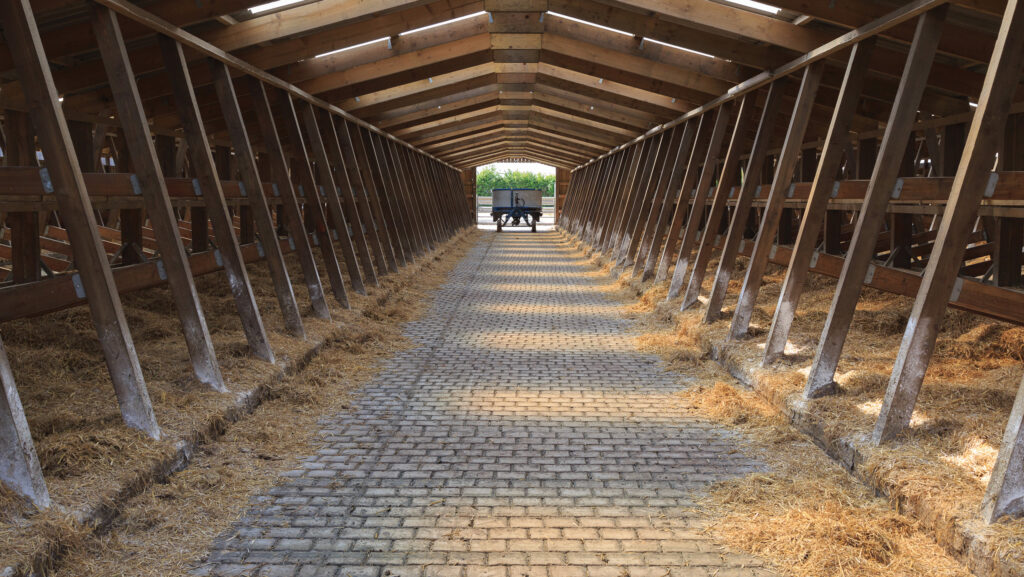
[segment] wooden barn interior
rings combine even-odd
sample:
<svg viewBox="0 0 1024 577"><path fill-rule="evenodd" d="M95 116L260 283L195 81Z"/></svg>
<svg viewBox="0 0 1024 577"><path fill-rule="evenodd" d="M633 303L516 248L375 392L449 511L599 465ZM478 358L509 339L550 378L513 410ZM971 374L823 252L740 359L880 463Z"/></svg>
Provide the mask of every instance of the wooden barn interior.
<svg viewBox="0 0 1024 577"><path fill-rule="evenodd" d="M935 541L975 575L1019 575L1024 565L1024 175L1024 4L1013 0L287 0L0 0L0 335L0 478L19 512L1 517L0 543L33 542L2 575L42 574L59 566L61 536L25 537L47 510L87 509L109 526L118 507L91 506L70 481L56 441L106 442L76 427L76 406L75 365L59 355L62 332L88 343L75 361L103 386L84 394L108 402L103 428L128 445L192 440L187 396L207 409L239 393L238 382L263 378L308 354L302 344L344 333L353 304L396 297L388 278L411 278L460 239L493 234L489 215L477 215L476 168L496 162L531 162L556 167L553 235L663 311L705 327L706 363L720 363L823 447L823 451L925 528ZM979 500L961 496L956 515L877 476L864 455L943 431L914 425L934 367L961 358L965 375L999 375L999 403L969 407L986 422L991 457L977 474ZM849 393L844 376L872 345L885 363L867 426L844 438L813 408ZM119 448L93 464L132 478L117 494L138 493L161 476L147 460L119 463ZM873 342L856 315L879 301L896 308L896 328ZM157 340L178 354L174 377L165 377ZM174 326L152 327L143 312L166 308ZM812 289L824 295L813 315L804 309ZM793 381L773 389L772 374ZM173 419L160 411L177 402Z"/></svg>

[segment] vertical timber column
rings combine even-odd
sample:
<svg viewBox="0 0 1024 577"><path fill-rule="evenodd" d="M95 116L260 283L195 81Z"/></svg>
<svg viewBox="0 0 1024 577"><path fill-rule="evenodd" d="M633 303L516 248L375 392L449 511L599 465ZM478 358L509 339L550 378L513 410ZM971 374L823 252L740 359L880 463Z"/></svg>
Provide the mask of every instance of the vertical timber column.
<svg viewBox="0 0 1024 577"><path fill-rule="evenodd" d="M50 499L21 402L15 384L8 357L2 342L0 340L0 386L3 394L0 398L0 479L20 494L28 498L38 509L50 507Z"/></svg>
<svg viewBox="0 0 1024 577"><path fill-rule="evenodd" d="M327 304L317 266L313 256L309 238L304 225L300 209L290 175L288 164L279 137L265 86L257 79L252 79L251 84L256 116L260 127L263 143L267 150L272 173L276 186L276 193L280 198L284 211L285 224L298 257L314 314L319 318L330 319L330 310Z"/></svg>
<svg viewBox="0 0 1024 577"><path fill-rule="evenodd" d="M662 133L658 139L657 153L651 156L651 162L644 174L644 179L636 197L636 201L632 210L628 226L625 230L618 260L620 265L627 267L633 263L642 228L648 208L652 202L658 179L663 171L666 159L670 151L678 143L675 134L679 131L674 128L666 133Z"/></svg>
<svg viewBox="0 0 1024 577"><path fill-rule="evenodd" d="M308 102L300 101L297 104L306 127L306 132L316 160L319 166L318 174L320 186L323 190L332 224L342 248L346 260L346 264L354 288L359 277L359 269L355 259L355 251L348 230L348 223L343 212L332 167L338 160L329 155L322 136L315 109ZM331 243L331 226L326 226L326 239L321 242ZM330 132L333 124L328 116L325 124ZM345 297L345 307L349 308L347 296ZM332 133L328 132L328 142ZM339 168L338 173L344 174ZM363 287L360 281L358 286Z"/></svg>
<svg viewBox="0 0 1024 577"><path fill-rule="evenodd" d="M125 423L144 432L155 440L161 436L108 261L100 240L88 193L77 161L39 34L28 0L10 0L0 4L0 20L22 84L57 199L63 221L66 226L83 286Z"/></svg>
<svg viewBox="0 0 1024 577"><path fill-rule="evenodd" d="M711 118L715 112L710 111L699 118L687 121L684 126L674 129L680 134L674 148L674 156L670 151L665 160L665 164L654 192L654 198L644 230L639 243L639 251L634 262L633 276L642 275L647 266L651 254L656 252L661 247L661 238L668 223L670 207L675 206L673 200L689 197L687 192L680 193L680 188L687 189L681 182L686 174L687 160L706 148L707 144L706 136L710 134Z"/></svg>
<svg viewBox="0 0 1024 577"><path fill-rule="evenodd" d="M693 120L671 129L671 138L662 160L662 164L657 173L657 180L652 175L650 201L644 205L639 216L634 237L629 253L633 265L631 276L641 273L646 260L646 254L653 242L654 228L660 219L668 184L676 165L676 160L687 155L694 143L695 126L699 121Z"/></svg>
<svg viewBox="0 0 1024 577"><path fill-rule="evenodd" d="M653 276L655 282L661 282L669 278L669 262L679 246L679 234L683 227L683 221L688 219L681 249L686 255L681 260L684 271L689 262L689 252L696 234L696 225L705 211L705 205L708 201L708 189L711 185L722 144L732 111L732 104L727 104L718 108L713 129L708 119L711 130L706 143L693 149L680 192L669 192L677 198L676 207L665 238L665 244L651 251L643 271L643 281ZM688 206L686 190L692 187L701 157L703 159L703 167L700 171L700 177L696 183L692 209ZM701 118L701 128L706 121ZM686 179L691 180L688 185ZM680 293L677 287L676 294Z"/></svg>
<svg viewBox="0 0 1024 577"><path fill-rule="evenodd" d="M278 95L280 100L279 117L288 136L291 146L293 165L292 175L296 176L305 201L304 206L309 226L302 229L311 231L315 242L320 248L323 261L334 297L343 308L350 308L349 301L332 239L331 231L325 216L318 185L314 177L307 153L306 146L292 98L288 93L281 91ZM330 175L330 164L323 164L319 173ZM324 195L330 197L330 192L325 188ZM318 231L323 227L323 237Z"/></svg>
<svg viewBox="0 0 1024 577"><path fill-rule="evenodd" d="M715 189L714 195L701 238L696 248L696 255L681 308L685 310L697 302L703 282L714 248L715 238L718 234L734 185L739 177L740 161L748 139L747 135L755 119L756 94L750 93L742 98L730 142ZM669 289L668 300L677 296L686 277L686 270L677 263Z"/></svg>
<svg viewBox="0 0 1024 577"><path fill-rule="evenodd" d="M862 206L825 325L804 391L805 398L817 397L832 392L835 386L833 379L862 287L873 258L878 234L885 219L888 202L904 158L904 154L934 57L949 5L942 5L919 17L913 41L883 138L870 183Z"/></svg>
<svg viewBox="0 0 1024 577"><path fill-rule="evenodd" d="M715 321L720 316L729 281L734 268L748 219L751 204L758 186L759 179L757 175L761 174L781 107L784 78L772 83L767 98L745 173L745 179L741 186L725 243L722 249L719 264L703 321L709 323Z"/></svg>
<svg viewBox="0 0 1024 577"><path fill-rule="evenodd" d="M685 193L680 194L680 203L676 209L676 216L672 219L678 222L669 233L666 246L659 259L666 269L658 268L657 274L663 281L667 276L668 262L679 245L679 255L676 262L676 271L670 284L668 299L677 297L688 266L693 243L697 237L698 228L704 215L709 189L716 170L717 161L731 115L732 104L725 104L719 108L714 125L705 145L694 150L690 160L683 186L684 191L691 187L696 189L693 206L689 213L681 244L678 240L679 231L686 215L684 200ZM655 274L653 254L644 277ZM699 154L701 150L705 150L699 181L696 175L702 158ZM692 183L697 180L696 186Z"/></svg>
<svg viewBox="0 0 1024 577"><path fill-rule="evenodd" d="M615 209L611 215L611 227L605 241L603 250L610 258L614 258L614 253L620 245L623 230L628 220L628 210L635 198L634 192L638 187L638 181L642 179L642 172L645 167L645 162L653 145L660 138L656 136L645 139L640 143L632 147L634 153L630 160L630 164L626 179L623 184L621 191L611 191L619 198ZM586 226L586 220L582 226Z"/></svg>
<svg viewBox="0 0 1024 577"><path fill-rule="evenodd" d="M7 212L7 224L11 230L12 266L13 282L18 283L33 282L41 279L42 266L40 240L40 212ZM5 162L6 166L37 166L35 140L28 115L24 111L4 110L4 128L6 136Z"/></svg>
<svg viewBox="0 0 1024 577"><path fill-rule="evenodd" d="M812 260L815 254L823 216L829 212L827 208L837 179L838 170L842 162L851 124L863 89L865 78L875 41L869 38L853 47L818 165L792 254L768 335L762 364L767 365L783 353Z"/></svg>
<svg viewBox="0 0 1024 577"><path fill-rule="evenodd" d="M746 336L759 292L774 243L784 205L785 196L790 187L800 155L801 147L812 113L816 96L825 67L824 61L819 61L805 68L801 85L781 152L779 156L770 190L732 321L729 338L736 339Z"/></svg>
<svg viewBox="0 0 1024 577"><path fill-rule="evenodd" d="M192 85L188 68L180 44L166 36L160 36L159 41L165 67L170 78L175 102L184 132L183 150L187 147L196 181L204 199L225 270L251 353L256 357L271 363L275 360L253 292L215 165ZM246 224L243 217L242 227L244 231Z"/></svg>
<svg viewBox="0 0 1024 577"><path fill-rule="evenodd" d="M338 174L345 176L341 193L341 199L353 231L361 262L368 281L375 286L379 286L377 275L370 257L371 248L377 260L377 265L382 271L387 269L386 261L370 207L368 190L359 170L348 128L348 123L344 122L340 131L334 131L331 123L332 132L327 133L327 148L329 153L339 155L335 160Z"/></svg>
<svg viewBox="0 0 1024 577"><path fill-rule="evenodd" d="M294 336L305 339L305 332L291 281L288 274L275 225L273 221L259 174L242 113L240 109L230 73L226 65L210 59L215 88L237 159L241 182L247 191L255 222L286 328Z"/></svg>
<svg viewBox="0 0 1024 577"><path fill-rule="evenodd" d="M161 255L169 286L181 324L195 375L198 380L216 391L227 392L195 286L189 261L181 239L163 173L161 169L119 25L116 14L105 6L95 5L93 17L93 27L126 140L126 147L132 157L136 177Z"/></svg>
<svg viewBox="0 0 1024 577"><path fill-rule="evenodd" d="M387 157L382 148L376 135L365 129L359 129L369 157L375 168L371 171L379 180L382 196L385 202L385 206L389 207L395 224L396 237L400 239L399 246L403 254L405 263L414 263L416 248L406 218L405 207L394 185L393 177Z"/></svg>
<svg viewBox="0 0 1024 577"><path fill-rule="evenodd" d="M325 128L329 134L334 133L341 143L342 138L352 153L353 164L367 193L377 226L377 231L387 264L387 270L393 273L398 272L398 266L406 265L406 255L402 254L400 242L394 219L378 174L373 169L377 161L370 157L361 133L362 129L358 127L351 127L342 119L332 119L330 129Z"/></svg>
<svg viewBox="0 0 1024 577"><path fill-rule="evenodd" d="M557 223L565 206L569 190L571 175L570 171L566 168L556 167L555 192L554 212L553 216Z"/></svg>
<svg viewBox="0 0 1024 577"><path fill-rule="evenodd" d="M908 427L949 299L956 300L955 287L964 281L958 279L959 270L981 201L994 190L999 174L991 171L1002 145L1003 133L1024 64L1024 7L1015 0L1010 0L1007 7L968 136L963 157L954 179L952 188L906 329L872 438L876 444L892 439ZM1018 474L1016 481L1020 487L1024 482ZM999 513L997 505L992 511Z"/></svg>

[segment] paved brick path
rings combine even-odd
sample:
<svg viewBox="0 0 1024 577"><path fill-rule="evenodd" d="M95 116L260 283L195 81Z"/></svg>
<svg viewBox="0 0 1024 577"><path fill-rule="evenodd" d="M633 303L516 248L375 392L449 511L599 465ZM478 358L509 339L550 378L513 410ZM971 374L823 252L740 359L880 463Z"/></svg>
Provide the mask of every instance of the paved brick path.
<svg viewBox="0 0 1024 577"><path fill-rule="evenodd" d="M353 412L325 422L325 446L258 502L241 524L220 539L199 574L359 577L366 576L591 576L628 577L769 575L753 557L722 552L702 531L700 515L692 510L693 493L713 480L751 470L756 465L737 453L730 433L685 414L670 401L681 376L664 371L657 357L636 353L627 322L585 273L589 268L555 233L487 233L455 271L449 283L441 289L429 315L407 327L407 334L422 346L398 355L366 390Z"/></svg>

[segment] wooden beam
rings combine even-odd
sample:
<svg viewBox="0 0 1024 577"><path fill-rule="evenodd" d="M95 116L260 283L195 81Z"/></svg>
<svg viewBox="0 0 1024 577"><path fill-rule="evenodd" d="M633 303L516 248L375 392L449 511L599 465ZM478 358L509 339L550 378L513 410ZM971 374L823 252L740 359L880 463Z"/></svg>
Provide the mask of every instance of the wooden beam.
<svg viewBox="0 0 1024 577"><path fill-rule="evenodd" d="M305 338L304 328L292 286L277 239L277 230L273 222L265 194L260 194L263 189L245 122L239 106L229 70L224 63L211 59L209 63L215 79L215 85L234 150L241 181L246 189L253 191L251 205L256 228L261 240L286 329L292 334L300 338Z"/></svg>
<svg viewBox="0 0 1024 577"><path fill-rule="evenodd" d="M183 149L186 143L196 181L204 198L207 215L210 220L242 325L251 352L255 357L271 363L275 361L245 266L230 214L216 169L205 130L195 98L187 65L180 44L168 37L162 35L159 40L167 71L174 87L174 98L182 122L184 138ZM244 219L242 229L247 228Z"/></svg>
<svg viewBox="0 0 1024 577"><path fill-rule="evenodd" d="M770 88L744 174L745 178L740 189L725 242L722 249L718 267L704 316L704 323L714 322L719 317L732 273L735 268L736 258L742 242L753 196L760 180L759 176L762 171L780 111L785 80L780 79L772 83Z"/></svg>
<svg viewBox="0 0 1024 577"><path fill-rule="evenodd" d="M985 84L967 139L964 153L955 177L952 191L935 240L895 363L872 439L875 444L890 440L902 432L909 424L950 296L954 292L964 253L977 216L978 207L988 191L994 190L993 164L1002 147L1002 139L1010 109L1019 84L1021 68L1024 63L1024 7L1015 0L1010 0L987 72ZM997 485L1005 482L995 499L985 501L987 518L990 522L1012 508L1021 513L1020 505L1011 505L1024 491L1024 481L1012 472L1013 478L993 479ZM1001 473L1007 474L1006 462ZM1003 447L1012 453L1013 447Z"/></svg>
<svg viewBox="0 0 1024 577"><path fill-rule="evenodd" d="M137 87L116 14L105 7L94 6L93 27L114 96L126 141L125 145L132 158L134 171L146 208L146 212L154 232L169 286L182 327L194 374L199 381L216 391L227 392L197 292L187 256L178 230L177 219L171 206L169 196Z"/></svg>
<svg viewBox="0 0 1024 577"><path fill-rule="evenodd" d="M279 137L265 86L259 80L251 79L252 87L256 106L255 113L259 125L263 143L267 150L271 175L274 182L273 196L279 198L279 211L283 208L285 229L295 246L314 315L323 319L331 319L330 309L326 301L317 265L313 256L309 238L306 232L296 194L291 178L287 159ZM339 291L335 287L335 294L344 294L343 288ZM347 295L341 303L347 306ZM337 267L336 257L333 262ZM225 79L228 84L231 79Z"/></svg>
<svg viewBox="0 0 1024 577"><path fill-rule="evenodd" d="M837 180L838 171L845 154L850 124L860 97L875 40L869 38L854 47L829 129L817 167L807 205L804 210L799 230L767 339L762 364L766 366L783 354L809 268L817 248L819 235L830 197Z"/></svg>
<svg viewBox="0 0 1024 577"><path fill-rule="evenodd" d="M155 418L141 369L108 263L97 232L97 226L73 148L29 1L13 0L0 4L0 13L4 34L14 56L19 78L32 105L31 113L63 220L68 230L83 290L88 296L92 317L107 364L125 423L156 439L160 438L160 430Z"/></svg>
<svg viewBox="0 0 1024 577"><path fill-rule="evenodd" d="M729 333L729 338L737 339L747 336L750 322L768 263L768 252L772 247L782 213L784 195L792 182L816 96L824 70L824 62L818 62L804 69L804 73L799 93L791 115L782 150L777 159L774 176L750 258Z"/></svg>
<svg viewBox="0 0 1024 577"><path fill-rule="evenodd" d="M815 356L804 392L805 398L811 398L834 391L833 378L863 283L873 258L876 239L884 219L888 202L903 160L903 156L917 113L917 108L924 90L924 82L929 74L948 7L943 5L919 17L914 43L908 56L904 74L879 153L869 187L844 264L843 270Z"/></svg>
<svg viewBox="0 0 1024 577"><path fill-rule="evenodd" d="M48 508L51 502L21 402L16 387L11 365L2 341L0 341L0 385L4 393L0 397L0 480L19 494L25 497L38 509Z"/></svg>

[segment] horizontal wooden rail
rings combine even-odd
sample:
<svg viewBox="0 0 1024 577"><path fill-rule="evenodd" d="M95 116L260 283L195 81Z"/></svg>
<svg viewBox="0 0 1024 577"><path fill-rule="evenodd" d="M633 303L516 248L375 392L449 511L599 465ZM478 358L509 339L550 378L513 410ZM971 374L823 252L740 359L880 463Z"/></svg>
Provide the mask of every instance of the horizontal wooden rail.
<svg viewBox="0 0 1024 577"><path fill-rule="evenodd" d="M40 281L12 285L0 288L0 301L5 305L0 308L0 322L38 316L86 304L86 298L77 273L61 275ZM112 270L118 293L123 294L160 286L166 283L166 277L163 271L162 261L157 260L145 263L119 267ZM224 268L217 250L192 254L189 259L192 272L196 277L218 271ZM262 249L257 242L240 246L246 264L263 259ZM288 239L279 239L282 251L286 253L293 250Z"/></svg>

